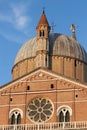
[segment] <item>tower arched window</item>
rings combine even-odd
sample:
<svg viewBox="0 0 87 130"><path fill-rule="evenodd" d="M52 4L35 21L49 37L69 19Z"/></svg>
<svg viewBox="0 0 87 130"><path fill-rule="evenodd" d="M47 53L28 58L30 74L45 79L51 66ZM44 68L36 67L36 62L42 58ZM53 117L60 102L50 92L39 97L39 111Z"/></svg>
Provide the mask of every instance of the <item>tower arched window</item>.
<svg viewBox="0 0 87 130"><path fill-rule="evenodd" d="M43 37L44 35L44 30L40 30L40 37Z"/></svg>

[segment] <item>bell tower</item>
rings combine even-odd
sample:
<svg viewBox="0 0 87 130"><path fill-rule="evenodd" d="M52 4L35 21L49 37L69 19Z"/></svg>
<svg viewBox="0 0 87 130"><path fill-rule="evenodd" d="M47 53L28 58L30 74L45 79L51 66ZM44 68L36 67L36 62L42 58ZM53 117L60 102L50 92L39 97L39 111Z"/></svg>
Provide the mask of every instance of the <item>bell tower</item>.
<svg viewBox="0 0 87 130"><path fill-rule="evenodd" d="M41 16L41 17L38 24L36 28L37 34L36 50L36 68L39 67L49 67L49 37L50 27L45 14L44 9Z"/></svg>

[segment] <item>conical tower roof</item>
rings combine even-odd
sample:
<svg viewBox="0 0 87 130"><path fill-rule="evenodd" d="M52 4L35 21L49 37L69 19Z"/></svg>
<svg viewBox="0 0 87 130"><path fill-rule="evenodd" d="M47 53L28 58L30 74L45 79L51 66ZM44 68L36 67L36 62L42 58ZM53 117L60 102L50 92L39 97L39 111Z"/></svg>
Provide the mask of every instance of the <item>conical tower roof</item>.
<svg viewBox="0 0 87 130"><path fill-rule="evenodd" d="M43 10L41 17L37 26L38 27L40 25L45 25L49 26L49 24L44 11Z"/></svg>

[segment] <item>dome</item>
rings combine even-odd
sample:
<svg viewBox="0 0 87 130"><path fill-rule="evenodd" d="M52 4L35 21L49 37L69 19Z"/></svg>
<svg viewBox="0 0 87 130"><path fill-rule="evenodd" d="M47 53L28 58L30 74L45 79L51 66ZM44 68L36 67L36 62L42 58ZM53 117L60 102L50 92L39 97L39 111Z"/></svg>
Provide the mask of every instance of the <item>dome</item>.
<svg viewBox="0 0 87 130"><path fill-rule="evenodd" d="M61 34L54 33L50 33L49 36L49 54L52 55L57 55L66 57L66 56L68 57L75 58L87 63L87 54L83 47L74 39L68 36ZM36 37L35 37L31 39L24 44L20 49L17 55L15 60L14 65L23 60L31 57L35 57L36 55Z"/></svg>
<svg viewBox="0 0 87 130"><path fill-rule="evenodd" d="M36 55L36 37L35 37L31 39L24 44L20 49L15 59L14 65L23 60L31 57L35 57Z"/></svg>
<svg viewBox="0 0 87 130"><path fill-rule="evenodd" d="M65 56L77 59L87 63L87 54L83 47L73 38L62 34L52 34L54 33L50 34L50 55L56 55L63 56L67 57Z"/></svg>
<svg viewBox="0 0 87 130"><path fill-rule="evenodd" d="M87 66L87 54L83 47L80 45L76 39L75 30L75 25L73 24L71 25L72 35L71 37L63 34L55 33L54 34L53 27L50 28L48 21L44 12L43 10L43 12L40 19L38 24L36 27L37 35L26 42L20 49L15 59L14 65L12 69L12 76L13 80L25 75L29 73L30 72L34 71L37 69L41 68L45 68L52 71L67 77L70 78L84 82L87 82L87 70L86 72Z"/></svg>

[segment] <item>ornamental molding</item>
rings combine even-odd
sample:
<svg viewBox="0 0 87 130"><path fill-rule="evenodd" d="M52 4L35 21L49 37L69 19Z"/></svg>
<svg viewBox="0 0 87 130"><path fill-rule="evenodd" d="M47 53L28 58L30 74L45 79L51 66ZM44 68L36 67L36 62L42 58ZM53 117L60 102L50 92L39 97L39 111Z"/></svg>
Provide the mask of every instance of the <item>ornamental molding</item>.
<svg viewBox="0 0 87 130"><path fill-rule="evenodd" d="M24 83L33 82L37 82L38 81L39 82L46 81L50 82L49 81L55 80L59 82L64 82L65 85L67 82L70 87L71 85L69 84L73 84L73 86L78 86L83 88L87 88L87 85L85 84L83 84L73 80L67 78L59 75L47 70L41 69L39 69L31 73L26 76L24 76L24 77L10 83L5 85L0 88L0 91L4 91L2 90L8 91L6 89L10 88L9 89L9 93L11 88L12 90L12 87L17 85L18 87L20 83L23 85L22 83L23 83L26 82ZM41 75L43 76L40 76Z"/></svg>

